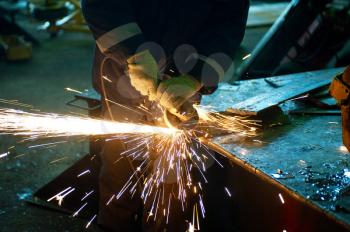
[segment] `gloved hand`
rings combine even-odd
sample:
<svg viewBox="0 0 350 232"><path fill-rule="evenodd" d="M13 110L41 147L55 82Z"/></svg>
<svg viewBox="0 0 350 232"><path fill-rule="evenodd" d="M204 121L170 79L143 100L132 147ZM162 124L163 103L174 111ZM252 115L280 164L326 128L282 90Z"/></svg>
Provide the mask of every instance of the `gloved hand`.
<svg viewBox="0 0 350 232"><path fill-rule="evenodd" d="M157 81L158 67L156 61L148 50L146 50L141 52L134 55L127 60L128 66L128 71L130 78L132 86L139 92L143 95L148 97L152 101L156 99Z"/></svg>
<svg viewBox="0 0 350 232"><path fill-rule="evenodd" d="M162 106L171 111L177 110L189 99L200 90L202 86L200 82L188 75L181 75L183 76L176 77L166 80L162 81L158 87L157 92L157 98Z"/></svg>

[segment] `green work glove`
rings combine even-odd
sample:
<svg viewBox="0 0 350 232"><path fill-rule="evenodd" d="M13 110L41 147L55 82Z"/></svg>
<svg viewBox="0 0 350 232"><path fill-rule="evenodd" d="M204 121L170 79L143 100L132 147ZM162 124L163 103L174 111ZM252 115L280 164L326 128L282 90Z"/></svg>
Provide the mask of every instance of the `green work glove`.
<svg viewBox="0 0 350 232"><path fill-rule="evenodd" d="M128 71L130 78L131 84L141 95L146 96L152 101L156 99L157 81L158 67L156 61L148 50L146 50L141 52L134 55L127 60L128 66Z"/></svg>
<svg viewBox="0 0 350 232"><path fill-rule="evenodd" d="M188 75L181 75L183 76L176 77L166 80L162 81L158 87L157 92L157 98L162 106L171 111L177 110L188 100L200 90L202 86L200 82Z"/></svg>

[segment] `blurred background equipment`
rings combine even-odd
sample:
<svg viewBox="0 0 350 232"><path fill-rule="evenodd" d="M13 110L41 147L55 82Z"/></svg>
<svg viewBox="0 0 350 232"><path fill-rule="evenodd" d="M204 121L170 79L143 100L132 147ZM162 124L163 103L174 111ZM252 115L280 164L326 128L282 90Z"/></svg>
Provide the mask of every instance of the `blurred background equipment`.
<svg viewBox="0 0 350 232"><path fill-rule="evenodd" d="M89 32L88 28L83 17L81 10L81 5L79 0L30 0L31 4L32 13L34 18L40 21L45 21L39 28L40 29L48 31L52 37L55 37L59 31L70 31Z"/></svg>
<svg viewBox="0 0 350 232"><path fill-rule="evenodd" d="M20 25L18 24L17 20L17 16L21 13L26 12L28 9L28 4L26 0L0 0L0 35L19 35L23 36L25 40L29 41L35 44L38 43L37 39L33 37L29 32Z"/></svg>
<svg viewBox="0 0 350 232"><path fill-rule="evenodd" d="M238 71L238 75L240 79L248 79L264 77L319 69L327 67L338 67L346 65L347 58L349 57L349 48L350 44L348 43L350 32L350 2L347 0L292 0L285 10L256 46L249 58L247 58Z"/></svg>
<svg viewBox="0 0 350 232"><path fill-rule="evenodd" d="M7 61L17 61L30 59L32 56L32 47L31 43L24 40L23 37L14 35L10 35L6 36L0 36L0 45L4 50L5 57Z"/></svg>

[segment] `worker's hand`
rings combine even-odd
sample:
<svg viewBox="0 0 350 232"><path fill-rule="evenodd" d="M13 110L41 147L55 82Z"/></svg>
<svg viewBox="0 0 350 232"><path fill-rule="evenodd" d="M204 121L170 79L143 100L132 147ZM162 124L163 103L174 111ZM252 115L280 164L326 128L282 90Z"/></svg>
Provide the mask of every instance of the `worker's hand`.
<svg viewBox="0 0 350 232"><path fill-rule="evenodd" d="M146 50L141 52L134 55L127 60L128 66L128 72L130 77L131 85L139 92L143 95L148 97L152 101L156 99L157 81L158 67L156 61L148 50Z"/></svg>
<svg viewBox="0 0 350 232"><path fill-rule="evenodd" d="M157 98L162 106L171 111L177 110L188 100L200 90L202 86L200 82L196 80L192 77L187 75L181 75L183 76L176 77L166 80L162 81L158 87L157 92Z"/></svg>

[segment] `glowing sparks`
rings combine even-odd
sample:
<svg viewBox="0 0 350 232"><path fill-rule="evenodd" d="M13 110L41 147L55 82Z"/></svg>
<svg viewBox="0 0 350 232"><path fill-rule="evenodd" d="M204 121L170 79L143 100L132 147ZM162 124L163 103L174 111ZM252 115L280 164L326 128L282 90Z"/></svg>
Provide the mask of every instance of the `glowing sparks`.
<svg viewBox="0 0 350 232"><path fill-rule="evenodd" d="M80 94L82 94L82 92L68 87L64 89L67 91L74 92Z"/></svg>
<svg viewBox="0 0 350 232"><path fill-rule="evenodd" d="M94 193L94 190L89 191L91 192L85 193L85 194L81 199L81 201L83 201L87 198L92 194Z"/></svg>
<svg viewBox="0 0 350 232"><path fill-rule="evenodd" d="M233 197L232 196L230 192L226 186L225 188L224 188L226 192L229 197Z"/></svg>
<svg viewBox="0 0 350 232"><path fill-rule="evenodd" d="M92 172L88 169L84 171L77 175L78 178L84 175L89 174Z"/></svg>
<svg viewBox="0 0 350 232"><path fill-rule="evenodd" d="M58 159L57 159L50 162L49 164L53 164L68 158L69 157L63 157Z"/></svg>
<svg viewBox="0 0 350 232"><path fill-rule="evenodd" d="M55 199L56 200L58 201L58 205L60 205L61 206L64 199L66 197L71 193L76 190L74 189L76 188L69 187L65 189L52 197L47 200L47 202L49 202Z"/></svg>
<svg viewBox="0 0 350 232"><path fill-rule="evenodd" d="M83 204L76 212L73 212L75 213L71 216L74 217L78 216L79 213L83 210L85 206L87 206L88 203Z"/></svg>
<svg viewBox="0 0 350 232"><path fill-rule="evenodd" d="M235 116L227 114L217 112L213 110L209 107L198 105L194 105L199 117L200 121L204 122L210 127L215 128L216 130L230 133L234 133L241 136L248 137L252 137L257 135L257 129L260 125L258 121L248 119L244 117L240 116Z"/></svg>
<svg viewBox="0 0 350 232"><path fill-rule="evenodd" d="M112 79L111 81L107 76L103 75L102 74L102 78L106 80L111 83L112 83Z"/></svg>
<svg viewBox="0 0 350 232"><path fill-rule="evenodd" d="M18 100L12 100L0 99L0 103L11 105L20 107L29 108L33 108L33 106L31 105L18 102Z"/></svg>
<svg viewBox="0 0 350 232"><path fill-rule="evenodd" d="M28 139L35 140L43 138L55 138L73 136L103 136L103 140L107 143L117 140L122 141L129 149L123 152L116 158L115 163L124 158L130 161L136 160L141 161L119 191L112 195L105 204L109 205L114 199L120 199L125 193L132 197L138 192L145 205L148 212L148 219L156 220L160 216L166 217L166 223L168 223L171 212L172 201L180 202L183 212L188 205L187 200L192 193L197 200L193 204L193 218L189 225L189 231L200 230L199 217L205 218L205 209L202 197L202 183L208 182L205 176L207 162L210 158L223 167L197 134L205 134L197 128L178 130L180 129L137 124L102 120L85 117L55 114L33 113L10 109L0 109L0 134L10 134L27 137ZM195 106L198 113L200 128L212 127L226 132L238 134L243 137L251 137L257 134L256 130L258 123L243 117L221 114L202 106ZM55 200L61 205L65 197L75 191L74 187L69 187L47 200L48 202ZM45 148L68 142L60 141L29 146L29 148ZM88 204L84 203L72 216L77 216ZM78 174L77 179L92 172L88 169ZM94 192L93 190L84 195L81 199L82 202ZM86 229L94 221L97 215L94 215L87 224ZM200 182L194 180L192 176L195 172ZM139 108L146 112L148 110L144 105ZM226 194L231 197L230 191L225 187ZM108 103L121 105L110 100L106 99ZM170 191L166 189L169 184L173 187ZM50 162L51 163L57 162L67 157ZM141 113L133 109L129 109L135 113ZM207 132L205 137L209 136Z"/></svg>
<svg viewBox="0 0 350 232"><path fill-rule="evenodd" d="M95 219L97 216L96 214L95 214L86 225L85 229L86 228L87 229Z"/></svg>
<svg viewBox="0 0 350 232"><path fill-rule="evenodd" d="M106 203L106 206L108 206L113 200L116 196L113 194Z"/></svg>
<svg viewBox="0 0 350 232"><path fill-rule="evenodd" d="M281 193L278 194L278 195L281 202L283 205L285 202L285 201Z"/></svg>
<svg viewBox="0 0 350 232"><path fill-rule="evenodd" d="M251 55L251 53L250 53L246 55L241 59L244 60L248 59Z"/></svg>
<svg viewBox="0 0 350 232"><path fill-rule="evenodd" d="M42 144L34 145L28 147L29 149L33 148L44 147L60 144L68 142L66 141L58 141L60 142L55 142Z"/></svg>
<svg viewBox="0 0 350 232"><path fill-rule="evenodd" d="M43 114L31 113L18 110L6 109L0 109L0 131L4 134L10 133L16 135L27 136L35 138L44 137L82 136L97 135L126 134L138 133L136 134L155 134L172 135L178 131L172 129L146 125L129 123L123 123L80 117L55 114ZM30 148L37 147L37 145L35 145Z"/></svg>
<svg viewBox="0 0 350 232"><path fill-rule="evenodd" d="M5 157L9 155L10 153L11 152L6 152L2 154L0 154L0 159Z"/></svg>

